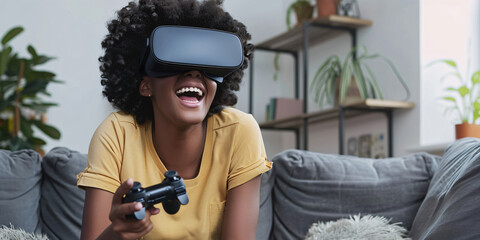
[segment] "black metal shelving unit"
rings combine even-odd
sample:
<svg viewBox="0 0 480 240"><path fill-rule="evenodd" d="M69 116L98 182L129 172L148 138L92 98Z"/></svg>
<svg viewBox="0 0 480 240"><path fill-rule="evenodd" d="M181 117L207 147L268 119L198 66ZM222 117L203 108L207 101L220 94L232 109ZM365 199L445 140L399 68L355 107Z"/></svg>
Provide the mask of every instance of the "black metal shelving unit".
<svg viewBox="0 0 480 240"><path fill-rule="evenodd" d="M351 37L351 46L354 47L357 43L357 29L371 25L371 21L363 19L332 15L331 16L304 22L302 26L298 26L284 33L270 39L257 45L255 50L267 51L292 55L295 66L294 92L295 98L300 99L300 80L299 73L300 69L299 58L299 53L303 52L303 114L289 118L260 123L262 129L286 131L293 131L296 136L296 148L301 149L308 150L308 127L312 122L328 119L338 118L339 122L339 153L344 154L344 121L346 117L352 116L367 112L382 112L386 113L388 128L389 144L388 142L389 156L393 156L392 145L392 109L397 108L409 108L414 107L412 103L376 100L372 99L359 102L313 113L308 113L308 83L309 51L310 45L315 45L344 33L348 33ZM249 112L253 114L254 86L254 65L252 61L250 67ZM300 128L302 133L302 140L300 137ZM371 104L372 100L375 104Z"/></svg>

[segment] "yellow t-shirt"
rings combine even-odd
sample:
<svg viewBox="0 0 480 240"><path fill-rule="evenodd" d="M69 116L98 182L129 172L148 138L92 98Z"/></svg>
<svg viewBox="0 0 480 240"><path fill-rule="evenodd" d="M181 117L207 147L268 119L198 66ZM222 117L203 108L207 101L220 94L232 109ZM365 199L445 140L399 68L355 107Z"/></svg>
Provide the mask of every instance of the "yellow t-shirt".
<svg viewBox="0 0 480 240"><path fill-rule="evenodd" d="M261 134L258 124L252 116L232 108L226 108L222 111L208 118L206 138L199 174L193 179L184 180L190 202L186 205L182 205L176 214L170 215L164 211L161 204L155 206L161 209L161 213L151 217L154 227L152 231L146 235L144 239L219 239L227 191L246 182L270 169L272 164L267 159ZM164 178L164 174L167 170L156 153L152 139L152 127L150 122L140 125L136 123L133 116L120 112L110 114L100 125L93 136L90 144L87 167L78 177L77 186L82 187L92 187L101 189L114 193L121 183L130 178L141 183L143 188L160 183Z"/></svg>

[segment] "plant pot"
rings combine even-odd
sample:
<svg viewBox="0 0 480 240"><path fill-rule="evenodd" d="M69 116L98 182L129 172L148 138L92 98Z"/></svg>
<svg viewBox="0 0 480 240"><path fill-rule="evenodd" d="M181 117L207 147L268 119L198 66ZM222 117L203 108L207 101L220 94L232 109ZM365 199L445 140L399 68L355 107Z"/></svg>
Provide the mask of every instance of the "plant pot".
<svg viewBox="0 0 480 240"><path fill-rule="evenodd" d="M457 139L459 139L467 137L471 137L480 138L480 125L475 124L463 123L461 124L459 124L455 125L456 140Z"/></svg>
<svg viewBox="0 0 480 240"><path fill-rule="evenodd" d="M297 18L297 25L303 24L302 23L306 20L310 19L313 17L313 13L314 7L307 2L297 2L293 7L295 14Z"/></svg>
<svg viewBox="0 0 480 240"><path fill-rule="evenodd" d="M317 10L317 18L328 17L326 16L334 15L338 12L337 11L338 0L316 0Z"/></svg>
<svg viewBox="0 0 480 240"><path fill-rule="evenodd" d="M350 84L347 89L346 96L343 102L340 102L340 79L337 79L336 84L336 86L334 98L334 106L336 107L340 105L344 105L353 102L361 101L362 99L360 92L356 83L355 79L352 78Z"/></svg>

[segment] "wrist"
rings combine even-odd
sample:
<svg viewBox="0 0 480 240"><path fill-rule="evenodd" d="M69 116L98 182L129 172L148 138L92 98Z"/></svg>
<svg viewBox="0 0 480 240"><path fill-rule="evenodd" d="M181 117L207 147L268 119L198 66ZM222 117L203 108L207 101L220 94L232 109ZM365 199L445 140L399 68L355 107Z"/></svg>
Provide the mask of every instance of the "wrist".
<svg viewBox="0 0 480 240"><path fill-rule="evenodd" d="M120 235L116 233L113 229L113 227L111 223L101 234L102 235L98 236L97 240L102 240L117 239L121 239Z"/></svg>

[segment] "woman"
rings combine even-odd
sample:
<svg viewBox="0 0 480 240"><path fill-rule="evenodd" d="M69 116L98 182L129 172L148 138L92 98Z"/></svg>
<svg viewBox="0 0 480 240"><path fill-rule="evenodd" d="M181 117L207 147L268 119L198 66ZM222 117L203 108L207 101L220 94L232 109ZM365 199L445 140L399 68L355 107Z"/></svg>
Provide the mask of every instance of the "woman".
<svg viewBox="0 0 480 240"><path fill-rule="evenodd" d="M221 8L221 1L171 0L141 0L129 4L118 12L117 17L108 24L109 33L101 44L106 54L100 58L102 77L103 93L118 111L107 117L96 130L90 144L87 168L78 177L78 186L86 190L82 229L82 239L205 239L255 239L259 205L260 175L271 168L271 163L267 160L261 135L258 125L252 116L230 107L236 104L237 98L233 91L237 91L247 65L252 56L253 45L248 43L250 36L243 24L235 20ZM213 77L201 68L195 68L163 72L159 75L146 74L145 59L147 40L156 28L163 25L186 26L220 30L237 36L241 43L242 62L231 74ZM163 181L166 170L174 170L184 179L190 203L182 205L176 214L171 215L158 208L149 208L143 220L130 219L125 217L143 208L141 203L122 203L122 198L133 185L133 180L140 182L145 187L157 184Z"/></svg>

